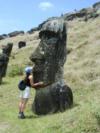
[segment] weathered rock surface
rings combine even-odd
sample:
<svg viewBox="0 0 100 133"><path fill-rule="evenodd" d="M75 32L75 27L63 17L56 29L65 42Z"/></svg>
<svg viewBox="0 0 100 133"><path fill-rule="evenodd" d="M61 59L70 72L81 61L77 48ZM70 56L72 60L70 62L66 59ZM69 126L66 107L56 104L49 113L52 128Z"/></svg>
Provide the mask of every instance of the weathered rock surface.
<svg viewBox="0 0 100 133"><path fill-rule="evenodd" d="M36 31L40 30L39 29L38 27L34 28L33 28L28 31L27 32L27 33L32 34Z"/></svg>
<svg viewBox="0 0 100 133"><path fill-rule="evenodd" d="M43 81L45 85L45 87L44 88L36 89L36 93L35 100L34 100L32 108L35 113L40 115L43 114L53 113L57 111L63 111L67 108L71 107L71 106L73 103L73 95L71 89L64 83L63 76L63 67L66 60L66 56L67 52L66 48L67 34L67 28L65 22L64 23L63 19L54 19L48 21L42 25L41 30L39 34L40 39L41 39L40 43L37 48L35 52L30 56L31 61L35 63L35 65L33 69L33 73L34 81L35 83L41 81Z"/></svg>
<svg viewBox="0 0 100 133"><path fill-rule="evenodd" d="M10 56L13 45L12 43L8 43L6 46L2 46L2 53L0 53L0 85L2 81L2 78L6 76L7 67L9 60L9 56Z"/></svg>
<svg viewBox="0 0 100 133"><path fill-rule="evenodd" d="M9 37L14 37L21 34L23 35L24 33L24 31L15 31L8 34Z"/></svg>
<svg viewBox="0 0 100 133"><path fill-rule="evenodd" d="M25 41L21 41L18 43L18 47L19 49L25 47L26 46L26 42Z"/></svg>

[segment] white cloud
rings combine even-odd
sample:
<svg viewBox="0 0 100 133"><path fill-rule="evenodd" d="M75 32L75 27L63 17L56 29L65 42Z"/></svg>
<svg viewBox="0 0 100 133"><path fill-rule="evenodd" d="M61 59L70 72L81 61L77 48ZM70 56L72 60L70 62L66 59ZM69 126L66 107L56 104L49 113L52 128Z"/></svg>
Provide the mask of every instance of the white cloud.
<svg viewBox="0 0 100 133"><path fill-rule="evenodd" d="M41 10L45 11L49 9L54 7L54 5L52 3L48 2L41 2L41 4L40 2L38 6Z"/></svg>

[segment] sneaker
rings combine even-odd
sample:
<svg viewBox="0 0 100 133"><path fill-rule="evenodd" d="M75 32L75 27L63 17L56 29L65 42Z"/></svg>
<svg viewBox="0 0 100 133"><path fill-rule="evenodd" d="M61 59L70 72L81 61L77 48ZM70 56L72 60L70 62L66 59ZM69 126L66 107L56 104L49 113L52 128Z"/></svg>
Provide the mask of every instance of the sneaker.
<svg viewBox="0 0 100 133"><path fill-rule="evenodd" d="M18 116L18 118L23 119L25 119L25 116L23 112L20 112Z"/></svg>

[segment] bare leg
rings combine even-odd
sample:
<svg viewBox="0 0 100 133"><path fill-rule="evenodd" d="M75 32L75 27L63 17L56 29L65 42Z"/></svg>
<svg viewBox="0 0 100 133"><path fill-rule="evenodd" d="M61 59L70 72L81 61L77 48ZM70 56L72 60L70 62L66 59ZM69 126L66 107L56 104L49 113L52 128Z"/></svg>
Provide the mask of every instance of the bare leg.
<svg viewBox="0 0 100 133"><path fill-rule="evenodd" d="M24 112L26 105L28 101L28 98L21 98L21 100L19 104L19 112Z"/></svg>
<svg viewBox="0 0 100 133"><path fill-rule="evenodd" d="M28 103L28 98L21 98L21 100L19 104L19 117L21 118L25 118L24 113L24 111L26 107L27 101Z"/></svg>
<svg viewBox="0 0 100 133"><path fill-rule="evenodd" d="M27 103L29 98L30 92L30 87L27 86L23 92L20 92L20 99L21 97L19 104L19 118L23 118L21 119L25 118L24 113L26 106Z"/></svg>

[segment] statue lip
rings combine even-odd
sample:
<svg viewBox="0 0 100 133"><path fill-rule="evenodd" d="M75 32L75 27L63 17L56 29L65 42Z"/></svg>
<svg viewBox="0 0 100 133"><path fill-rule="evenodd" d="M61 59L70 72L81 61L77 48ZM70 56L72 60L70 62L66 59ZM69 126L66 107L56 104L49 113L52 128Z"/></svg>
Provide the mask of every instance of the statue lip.
<svg viewBox="0 0 100 133"><path fill-rule="evenodd" d="M44 62L46 60L42 57L33 57L29 58L32 59L30 60L36 64L36 62Z"/></svg>

